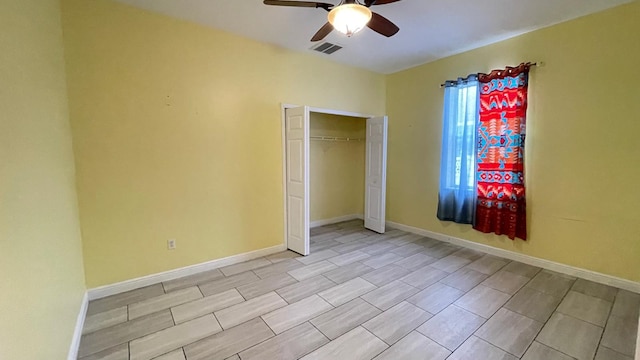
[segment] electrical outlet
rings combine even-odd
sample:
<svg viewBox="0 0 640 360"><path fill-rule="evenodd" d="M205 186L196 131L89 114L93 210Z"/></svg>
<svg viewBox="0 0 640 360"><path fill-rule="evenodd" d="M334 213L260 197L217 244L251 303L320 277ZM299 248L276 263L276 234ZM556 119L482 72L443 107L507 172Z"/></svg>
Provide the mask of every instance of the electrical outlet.
<svg viewBox="0 0 640 360"><path fill-rule="evenodd" d="M176 240L174 239L169 239L167 242L167 248L168 250L172 250L176 249Z"/></svg>

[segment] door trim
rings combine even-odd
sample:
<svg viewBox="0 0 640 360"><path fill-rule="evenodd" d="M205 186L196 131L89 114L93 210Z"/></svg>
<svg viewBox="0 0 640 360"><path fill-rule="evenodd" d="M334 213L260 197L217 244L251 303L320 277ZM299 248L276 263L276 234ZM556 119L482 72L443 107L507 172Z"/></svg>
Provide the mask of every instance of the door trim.
<svg viewBox="0 0 640 360"><path fill-rule="evenodd" d="M287 190L286 163L287 159L286 146L286 111L287 109L300 107L305 105L299 105L291 103L281 103L281 130L282 162L283 209L284 209L283 215L284 215L283 223L284 225L283 230L284 248L288 250L288 224L287 219L288 215L287 210ZM381 116L387 116L385 115L374 115L348 111L315 107L308 106L309 112L320 113L342 116L365 118L365 119Z"/></svg>

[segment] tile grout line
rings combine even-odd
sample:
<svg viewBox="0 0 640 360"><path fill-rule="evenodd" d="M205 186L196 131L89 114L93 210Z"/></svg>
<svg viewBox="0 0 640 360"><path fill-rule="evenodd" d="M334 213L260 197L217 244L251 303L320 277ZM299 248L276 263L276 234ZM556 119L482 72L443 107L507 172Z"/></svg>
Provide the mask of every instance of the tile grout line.
<svg viewBox="0 0 640 360"><path fill-rule="evenodd" d="M235 326L233 327L239 326L248 322L256 319L260 319L265 325L273 335L268 338L246 348L240 350L236 353L230 356L231 357L232 357L236 354L240 357L240 353L244 351L248 350L265 343L270 340L271 340L275 338L280 334L276 334L270 326L263 320L262 315L241 324ZM224 330L222 331L226 331L228 330Z"/></svg>
<svg viewBox="0 0 640 360"><path fill-rule="evenodd" d="M202 296L201 300L203 298L204 298L208 297L203 294L205 293L203 293L201 288L197 285L194 287L196 287ZM195 301L200 300L198 299L194 300L192 301Z"/></svg>
<svg viewBox="0 0 640 360"><path fill-rule="evenodd" d="M331 338L316 326L312 322L312 321L322 315L326 314L326 312L322 314L315 317L311 319L307 320L307 322L323 335L329 342L333 341ZM310 353L316 350L317 349L315 349L308 353ZM341 336L345 334L340 335Z"/></svg>
<svg viewBox="0 0 640 360"><path fill-rule="evenodd" d="M628 355L621 353L619 351L612 349L609 347L602 345L598 346L601 347L602 347L607 349L612 352L620 355L624 357L628 357ZM596 353L597 355L597 352Z"/></svg>
<svg viewBox="0 0 640 360"><path fill-rule="evenodd" d="M410 295L403 299L399 302L393 305L389 308L385 310L380 308L363 298L363 296L364 296L372 292L380 289L386 285L378 287L377 288L358 297L359 298L377 309L382 311L383 312L384 312L394 307L403 302L405 302L409 303L407 299L415 295L421 291L421 290L409 284L402 282L404 284L416 290L418 290L417 292ZM389 283L389 284L394 282L397 281L401 281L399 280L394 280ZM429 312L427 312L434 316L436 315ZM413 305L419 308L419 307L413 304L411 305ZM427 310L421 309L425 312Z"/></svg>
<svg viewBox="0 0 640 360"><path fill-rule="evenodd" d="M497 289L494 289L485 285L482 285L493 290L500 292L504 294L509 295L509 298L492 314L488 318L484 318L484 317L469 310L463 308L454 304L456 301L463 297L474 289L482 284L482 282L480 283L450 304L452 305L478 316L486 320L473 332L452 352L452 354L466 342L471 336L475 336L479 339L503 351L508 354L516 356L516 358L521 358L490 342L483 339L476 335L477 332L496 314L499 310L504 308L505 310L512 311L503 306L508 303L518 292L533 280L534 276L517 291L513 294L509 294L501 291ZM506 267L510 262L504 265L492 274L487 277L487 279ZM530 318L524 315L514 312L515 313L527 318L530 319ZM539 333L542 329L546 323L546 321L538 332ZM525 353L531 345L530 343L526 350L525 348ZM534 342L537 334L533 339L532 343ZM444 309L438 312L439 313L445 310ZM530 320L536 321L534 318Z"/></svg>
<svg viewBox="0 0 640 360"><path fill-rule="evenodd" d="M366 303L381 311L381 314L390 309L385 310L381 309L375 305L363 298L361 297L367 294L364 294L360 296L356 298L359 299L360 299ZM400 302L406 301L406 299L405 299ZM400 303L393 305L395 306L399 304Z"/></svg>
<svg viewBox="0 0 640 360"><path fill-rule="evenodd" d="M191 345L202 340L221 333L227 330L228 329L223 329L220 323L215 314L215 313L211 312L198 317L195 319L189 320L182 323L180 324L183 324L189 321L192 321L206 316L210 314L214 316L214 318L218 324L219 326L220 324L221 331L214 334L209 335L181 346L178 348L170 350L166 353L155 356L158 357L170 353L179 349L182 349L183 354L185 355L185 360L186 358L186 353L184 348L187 346ZM163 329L148 335L151 335L161 331L166 330L167 329ZM235 326L238 326L244 324L244 323L240 324ZM136 340L137 339L132 339L129 343L134 340ZM249 320L248 321L254 320L256 318ZM171 328L166 328L169 329Z"/></svg>
<svg viewBox="0 0 640 360"><path fill-rule="evenodd" d="M617 299L619 294L619 290L617 290L613 300L611 303L611 308L609 309L609 313L606 320L604 326L601 328L603 329L598 342L594 356L597 355L599 349L602 343L602 339L603 339L606 328L606 327L609 323L609 321L613 315L613 308ZM640 343L635 345L640 346ZM640 331L640 329L637 330Z"/></svg>
<svg viewBox="0 0 640 360"><path fill-rule="evenodd" d="M390 345L385 341L379 337L371 331L364 326L363 327L364 323L357 327L349 331L349 332L354 330L360 327L365 331L367 332L379 340L384 344L387 346L381 353L385 351L391 347L393 345ZM380 354L376 354L376 356L378 355Z"/></svg>
<svg viewBox="0 0 640 360"><path fill-rule="evenodd" d="M577 278L573 280L571 285L555 307L548 319L543 323L543 325L537 333L525 351L524 356L531 346L537 339L539 335L545 327L553 315L553 314L557 312L558 307L560 306L571 290L577 280ZM539 343L543 345L561 353L568 356L572 358L573 356L566 354L560 350L541 342ZM575 319L575 318L569 315L563 314L564 316L568 316ZM538 272L538 274L542 272L542 270ZM532 278L530 281L534 280ZM526 286L528 284L528 283L524 285ZM534 290L538 291L535 288ZM523 316L528 317L521 314ZM597 353L597 347L596 350ZM536 319L531 319L534 320ZM603 331L604 333L604 328Z"/></svg>
<svg viewBox="0 0 640 360"><path fill-rule="evenodd" d="M536 319L532 319L526 315L520 314L507 308L505 308L505 306L515 295L529 284L542 270L541 268L534 276L533 276L519 289L501 306L501 310L503 308L514 313L534 321L538 321ZM550 315L548 319L543 323L542 322L542 327L538 331L533 338L531 342L526 348L522 356L527 353L527 352L531 346L536 340L537 337L544 327L552 315ZM490 318L489 318L480 326L476 332L490 320ZM556 308L559 306L562 301L562 298L556 307ZM507 353L515 356L516 355L510 353L507 351L504 352L508 352ZM506 265L502 268L501 269L505 268L510 263ZM535 289L531 289L536 291L538 291ZM475 331L474 333L471 335L475 335ZM517 276L518 274L513 273ZM495 290L499 291L500 290L494 289ZM490 344L494 346L496 345L492 344ZM504 351L504 349L500 349ZM569 292L568 290L567 293Z"/></svg>
<svg viewBox="0 0 640 360"><path fill-rule="evenodd" d="M485 321L478 327L478 330L485 324L490 320L460 307L452 303L451 306L454 306L462 310L470 313L477 316ZM475 335L475 332L474 332L470 334L453 350L452 349L450 356L467 341L470 337ZM426 335L421 333L423 335L442 346L448 350L449 350L444 344L440 344L435 340ZM434 318L437 315L437 314L434 314ZM441 310L438 314L441 312L445 310ZM428 321L431 319L427 320Z"/></svg>
<svg viewBox="0 0 640 360"><path fill-rule="evenodd" d="M186 358L186 353L184 349L184 347L188 346L202 340L215 335L221 333L226 330L224 330L221 326L222 331L219 332L211 335L209 335L181 346L175 349L172 349L166 352L167 353L160 354L154 357L154 359L160 356L166 355L179 349L181 349ZM207 316L206 315L212 314L219 325L221 325L220 324L218 320L213 313L208 313L196 318L197 319ZM153 333L144 336L146 336L151 335L164 330L172 328L173 327L170 327L165 329L159 330ZM130 347L130 343L134 340L139 339L139 337L128 342ZM180 324L182 324L195 319L191 319ZM174 326L176 326L175 323L174 321Z"/></svg>
<svg viewBox="0 0 640 360"><path fill-rule="evenodd" d="M390 348L394 346L405 338L412 334L414 332L415 332L431 341L440 346L447 351L451 352L450 353L447 357L447 358L453 354L453 351L450 350L445 346L432 339L426 335L422 333L417 330L419 327L423 325L431 319L432 318L429 318L423 323L405 335L388 348ZM386 348L385 351L387 350Z"/></svg>
<svg viewBox="0 0 640 360"><path fill-rule="evenodd" d="M381 313L375 316L359 325L359 327L362 327L384 343L390 347L400 341L403 337L392 344L390 345L384 340L379 337L374 333L365 327L364 324L369 321L385 313L387 311L382 311ZM398 305L403 302L407 302L407 304L409 304L425 312L426 313L431 315L430 317L423 322L418 325L409 332L410 333L414 331L418 331L416 329L424 324L436 315L423 309L415 305L410 303L405 300L404 300L398 304L394 305L394 307ZM404 336L406 337L408 334Z"/></svg>

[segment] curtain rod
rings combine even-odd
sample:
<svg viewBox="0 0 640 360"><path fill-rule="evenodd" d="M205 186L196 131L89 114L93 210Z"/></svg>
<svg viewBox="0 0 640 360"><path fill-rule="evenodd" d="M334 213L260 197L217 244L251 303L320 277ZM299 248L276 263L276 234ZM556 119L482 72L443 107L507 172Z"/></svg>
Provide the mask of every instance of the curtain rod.
<svg viewBox="0 0 640 360"><path fill-rule="evenodd" d="M545 63L541 61L541 62L532 62L526 63L530 66L544 67ZM455 80L448 80L444 83L440 84L441 89L442 88L446 86L446 82L451 81L457 81ZM471 74L474 75L476 74Z"/></svg>

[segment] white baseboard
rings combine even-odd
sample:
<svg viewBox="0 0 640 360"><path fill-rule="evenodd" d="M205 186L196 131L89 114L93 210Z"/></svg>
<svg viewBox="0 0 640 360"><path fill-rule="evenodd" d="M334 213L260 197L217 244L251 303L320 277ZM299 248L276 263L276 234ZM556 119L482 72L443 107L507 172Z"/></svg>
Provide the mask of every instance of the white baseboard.
<svg viewBox="0 0 640 360"><path fill-rule="evenodd" d="M640 360L640 330L638 332L637 336L636 347L635 360ZM639 316L639 320L638 329L639 329L640 329L640 317Z"/></svg>
<svg viewBox="0 0 640 360"><path fill-rule="evenodd" d="M467 240L398 223L387 221L387 226L404 231L413 233L456 245L513 260L576 277L634 292L640 294L640 283L625 279L563 264L507 250L501 249Z"/></svg>
<svg viewBox="0 0 640 360"><path fill-rule="evenodd" d="M73 335L68 355L68 360L76 360L78 356L78 352L84 323L85 321L88 305L89 300L88 296L88 292L85 291L77 318Z"/></svg>
<svg viewBox="0 0 640 360"><path fill-rule="evenodd" d="M350 214L352 215L347 215L339 217L334 218L326 219L311 221L310 224L310 228L311 228L328 225L337 223L347 221L358 219L363 219L365 215L361 214Z"/></svg>
<svg viewBox="0 0 640 360"><path fill-rule="evenodd" d="M269 255L286 250L284 243L279 245L248 252L189 266L149 275L117 283L94 288L88 290L88 296L89 300L93 300L120 293L171 280L230 265Z"/></svg>

